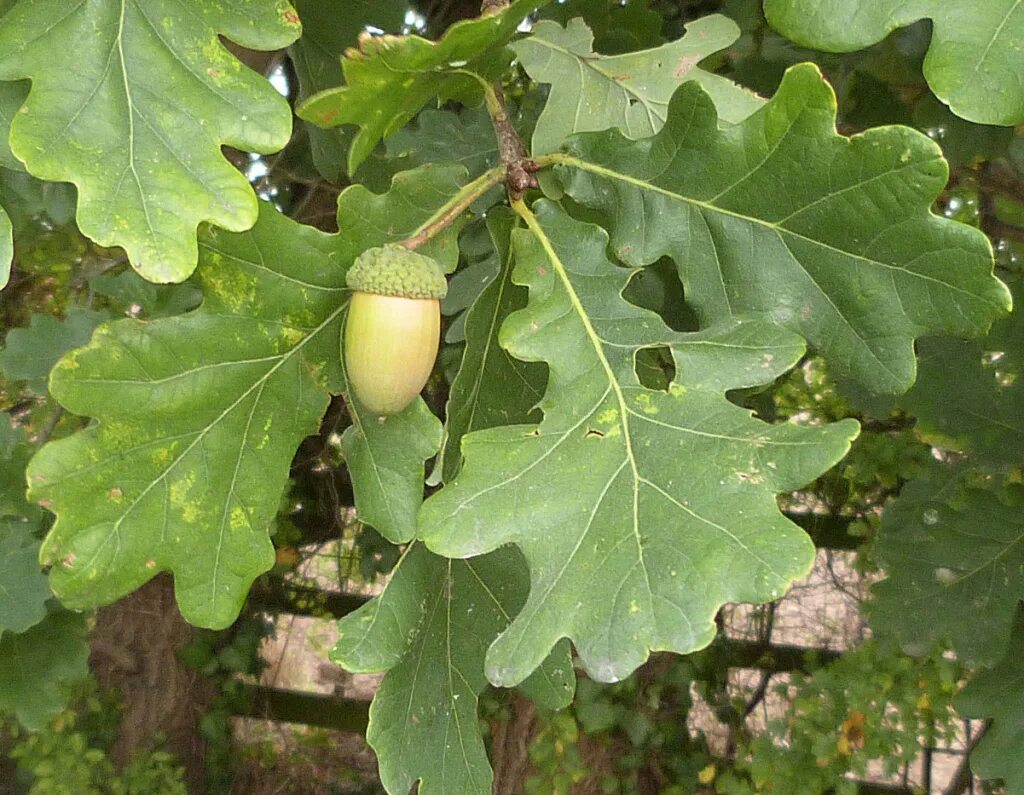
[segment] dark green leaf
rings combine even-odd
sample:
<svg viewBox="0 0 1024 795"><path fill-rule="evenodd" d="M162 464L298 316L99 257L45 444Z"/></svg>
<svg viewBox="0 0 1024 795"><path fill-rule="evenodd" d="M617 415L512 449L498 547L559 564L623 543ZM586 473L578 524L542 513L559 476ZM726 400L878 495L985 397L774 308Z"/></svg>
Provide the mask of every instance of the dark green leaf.
<svg viewBox="0 0 1024 795"><path fill-rule="evenodd" d="M410 541L416 534L416 515L423 500L424 462L437 453L442 441L442 426L423 400L419 398L399 414L386 417L374 417L355 400L347 400L352 423L343 433L341 443L352 482L359 519L370 525L389 541L398 544ZM349 394L347 379L344 391Z"/></svg>
<svg viewBox="0 0 1024 795"><path fill-rule="evenodd" d="M9 214L15 234L20 235L27 231L48 230L54 227L65 227L73 221L75 214L75 188L67 183L44 182L24 172L0 168L0 198ZM22 239L23 243L30 243L30 239Z"/></svg>
<svg viewBox="0 0 1024 795"><path fill-rule="evenodd" d="M0 353L0 370L6 378L15 381L24 381L27 387L36 394L45 395L47 391L47 378L54 365L69 350L87 343L94 329L103 321L109 319L109 313L72 307L66 319L61 321L50 315L32 314L28 328L13 328L8 332L3 349Z"/></svg>
<svg viewBox="0 0 1024 795"><path fill-rule="evenodd" d="M9 140L11 123L24 102L28 92L29 84L25 81L17 81L15 82L0 82L0 167L15 170L20 170L24 168L20 160L16 158L10 148Z"/></svg>
<svg viewBox="0 0 1024 795"><path fill-rule="evenodd" d="M89 650L83 617L66 611L62 611L51 615L22 634L5 633L0 639L0 713L12 714L26 729L37 731L43 729L47 719L63 708L67 701L67 686L88 676L87 658Z"/></svg>
<svg viewBox="0 0 1024 795"><path fill-rule="evenodd" d="M90 280L90 286L96 293L108 297L119 310L134 317L153 319L178 315L197 307L203 295L195 285L189 283L176 285L158 285L150 283L131 270L126 270L116 275L103 274Z"/></svg>
<svg viewBox="0 0 1024 795"><path fill-rule="evenodd" d="M0 82L0 168L20 170L24 167L10 150L9 142L10 126L27 93L27 84L23 82ZM0 289L6 286L9 279L11 262L13 255L13 247L12 226L10 218L4 207L0 205Z"/></svg>
<svg viewBox="0 0 1024 795"><path fill-rule="evenodd" d="M939 143L947 160L954 166L969 166L975 159L991 160L1001 156L1006 150L1014 135L1013 128L973 124L955 115L932 95L927 93L913 108L913 124Z"/></svg>
<svg viewBox="0 0 1024 795"><path fill-rule="evenodd" d="M803 335L826 360L837 379L854 379L873 393L903 393L915 379L914 338L927 333L978 337L1011 306L1009 292L993 275L990 243L978 230L933 215L929 207L947 180L947 167L936 144L920 133L901 127L877 128L850 139L835 134L835 96L813 64L790 68L774 99L742 124L720 131L711 99L695 84L685 84L674 96L665 128L654 138L633 142L616 132L578 136L570 145L571 154L560 158L566 190L576 199L605 213L617 257L632 265L647 265L666 255L675 259L687 299L697 310L704 324L753 311Z"/></svg>
<svg viewBox="0 0 1024 795"><path fill-rule="evenodd" d="M966 468L934 463L928 476L910 483L884 513L876 553L888 578L874 587L870 621L876 634L897 637L910 652L924 653L937 643L948 642L962 660L990 664L1005 655L1015 611L1024 594L1024 490L1009 479Z"/></svg>
<svg viewBox="0 0 1024 795"><path fill-rule="evenodd" d="M5 633L21 633L43 620L46 615L45 601L50 597L50 589L38 563L39 542L32 535L33 523L7 517L0 519L0 638Z"/></svg>
<svg viewBox="0 0 1024 795"><path fill-rule="evenodd" d="M10 147L33 175L45 180L73 182L79 189L77 222L83 233L105 246L123 246L139 273L154 282L181 281L195 269L197 257L196 226L204 220L237 232L251 227L257 218L257 200L245 177L223 157L221 146L228 145L248 151L271 152L283 147L290 137L291 115L286 101L261 77L242 65L219 41L218 33L250 49L277 49L290 43L300 32L299 19L286 0L239 0L230 4L183 4L178 0L157 0L67 4L66 0L20 0L4 17L0 32L0 80L31 79L31 91L11 125Z"/></svg>
<svg viewBox="0 0 1024 795"><path fill-rule="evenodd" d="M459 372L451 387L447 409L447 427L442 472L445 480L451 480L461 465L460 443L465 435L475 430L529 421L544 392L545 368L540 364L517 361L499 345L498 332L505 318L526 305L526 292L512 283L512 260L510 244L510 233L515 224L514 214L506 210L496 210L489 214L487 222L500 270L478 297L468 311L465 328L467 342Z"/></svg>
<svg viewBox="0 0 1024 795"><path fill-rule="evenodd" d="M353 672L387 672L372 703L367 739L378 755L381 779L389 793L405 795L419 779L419 795L490 795L492 778L477 716L478 697L486 685L483 657L489 645L525 601L528 577L522 557L509 548L469 561L453 561L430 554L422 544L415 544L405 552L382 595L339 622L340 638L330 657ZM546 697L552 707L564 707L573 694L574 680L567 647L563 644L545 665L542 681L531 682L532 689Z"/></svg>
<svg viewBox="0 0 1024 795"><path fill-rule="evenodd" d="M926 339L919 342L918 378L913 388L899 400L901 406L918 418L918 426L935 445L970 452L973 460L1000 465L1019 465L1024 463L1024 315L1019 310L994 323L988 337L978 341ZM1022 294L1018 283L1014 283L1015 299Z"/></svg>
<svg viewBox="0 0 1024 795"><path fill-rule="evenodd" d="M484 108L469 108L458 113L439 110L423 110L416 119L416 125L403 128L388 140L387 149L390 157L408 157L411 164L420 165L431 163L456 163L465 167L470 174L478 174L498 164L498 148L494 129L489 116Z"/></svg>
<svg viewBox="0 0 1024 795"><path fill-rule="evenodd" d="M25 469L34 449L27 443L24 429L13 425L10 415L4 412L0 417L0 517L26 517L35 518L36 509L27 502L26 495Z"/></svg>
<svg viewBox="0 0 1024 795"><path fill-rule="evenodd" d="M705 646L714 635L714 615L725 601L771 601L807 572L814 558L811 540L779 514L774 494L802 486L841 458L857 430L854 421L816 428L764 424L724 398L726 390L769 382L794 364L804 351L796 336L762 322L728 324L696 334L673 333L655 314L626 302L620 295L632 273L606 259L607 233L573 220L555 205L541 200L537 219L523 209L531 228L514 232L515 282L530 287L528 307L505 320L498 337L503 347L522 361L547 361L549 374L541 425L508 426L473 432L463 438L464 466L457 477L425 503L420 513L421 536L438 554L469 558L513 542L524 552L531 575L530 595L525 607L487 652L487 676L496 685L518 684L537 668L561 638L571 638L587 671L600 682L621 679L643 662L651 650L691 651ZM638 382L633 361L639 349L671 345L678 375L668 392L648 390Z"/></svg>
<svg viewBox="0 0 1024 795"><path fill-rule="evenodd" d="M957 710L966 717L993 720L993 724L970 756L971 769L978 776L985 779L1003 779L1007 795L1019 795L1024 792L1024 754L1020 753L1024 745L1024 614L1019 614L1009 649L1004 657L994 668L979 672L958 697L956 704Z"/></svg>
<svg viewBox="0 0 1024 795"><path fill-rule="evenodd" d="M659 12L649 7L649 0L632 0L624 4L616 0L566 0L546 6L539 14L539 18L554 20L565 26L572 18L580 17L593 32L597 48L602 52L614 54L650 48L662 42L661 32L663 20Z"/></svg>

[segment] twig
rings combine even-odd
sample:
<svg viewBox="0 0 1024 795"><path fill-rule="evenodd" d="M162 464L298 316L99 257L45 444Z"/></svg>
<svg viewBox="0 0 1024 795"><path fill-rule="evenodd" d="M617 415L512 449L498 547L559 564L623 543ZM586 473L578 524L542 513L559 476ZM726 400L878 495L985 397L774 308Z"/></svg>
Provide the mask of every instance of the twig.
<svg viewBox="0 0 1024 795"><path fill-rule="evenodd" d="M500 184L503 174L503 169L499 167L489 170L463 188L410 236L400 244L408 249L415 250L449 227L457 217L494 186Z"/></svg>
<svg viewBox="0 0 1024 795"><path fill-rule="evenodd" d="M970 767L970 756L972 752L985 735L990 725L991 721L986 721L964 750L963 759L945 791L945 795L961 795L969 786L972 780L973 774Z"/></svg>
<svg viewBox="0 0 1024 795"><path fill-rule="evenodd" d="M740 725L744 722L765 699L772 676L770 672L761 672L759 684L745 704L739 721Z"/></svg>
<svg viewBox="0 0 1024 795"><path fill-rule="evenodd" d="M511 201L520 200L527 189L539 187L534 173L541 167L528 157L526 148L509 118L505 99L500 83L492 86L485 86L486 105L494 127L498 143L499 156L505 170L505 184Z"/></svg>
<svg viewBox="0 0 1024 795"><path fill-rule="evenodd" d="M57 404L53 413L44 426L38 434L35 440L36 444L40 447L48 442L54 431L64 412L63 407Z"/></svg>

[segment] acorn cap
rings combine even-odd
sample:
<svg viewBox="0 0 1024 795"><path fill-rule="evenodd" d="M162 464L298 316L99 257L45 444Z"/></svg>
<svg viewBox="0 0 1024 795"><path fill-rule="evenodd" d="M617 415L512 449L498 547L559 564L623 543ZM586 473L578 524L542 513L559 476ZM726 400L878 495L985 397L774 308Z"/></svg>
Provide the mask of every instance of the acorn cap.
<svg viewBox="0 0 1024 795"><path fill-rule="evenodd" d="M441 299L447 294L447 281L439 264L433 259L400 246L385 246L369 249L361 253L347 273L346 281L349 288L361 292L418 299Z"/></svg>

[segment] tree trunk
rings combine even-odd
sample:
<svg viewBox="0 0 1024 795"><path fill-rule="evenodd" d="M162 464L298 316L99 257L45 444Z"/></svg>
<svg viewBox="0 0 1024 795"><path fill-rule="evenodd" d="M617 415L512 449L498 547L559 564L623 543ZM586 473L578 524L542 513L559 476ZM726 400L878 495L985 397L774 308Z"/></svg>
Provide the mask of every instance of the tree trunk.
<svg viewBox="0 0 1024 795"><path fill-rule="evenodd" d="M128 763L135 753L152 749L161 738L162 747L173 754L184 767L190 793L202 793L204 789L204 746L198 723L213 693L212 686L197 673L180 664L176 653L191 640L194 630L181 616L174 600L172 579L167 575L160 575L134 593L114 604L99 610L91 640L90 667L103 689L115 690L121 697L122 718L112 757L119 769Z"/></svg>

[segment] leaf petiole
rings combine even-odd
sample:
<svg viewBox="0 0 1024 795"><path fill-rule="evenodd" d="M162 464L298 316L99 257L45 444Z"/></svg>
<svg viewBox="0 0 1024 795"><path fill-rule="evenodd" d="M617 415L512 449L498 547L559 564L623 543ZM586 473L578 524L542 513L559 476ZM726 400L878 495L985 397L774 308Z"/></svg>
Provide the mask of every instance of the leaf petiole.
<svg viewBox="0 0 1024 795"><path fill-rule="evenodd" d="M488 170L466 185L420 226L414 232L411 236L402 241L401 245L410 250L415 250L448 228L460 215L489 190L502 182L506 172L502 165Z"/></svg>

